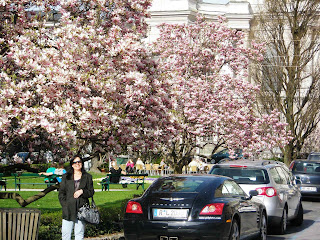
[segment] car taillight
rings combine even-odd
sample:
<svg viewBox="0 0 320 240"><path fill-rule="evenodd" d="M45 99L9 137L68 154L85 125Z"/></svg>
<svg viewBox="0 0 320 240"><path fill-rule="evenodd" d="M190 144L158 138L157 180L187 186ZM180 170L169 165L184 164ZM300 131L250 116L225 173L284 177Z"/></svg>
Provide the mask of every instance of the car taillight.
<svg viewBox="0 0 320 240"><path fill-rule="evenodd" d="M141 214L143 213L142 208L140 204L140 203L133 201L129 201L127 204L126 209L126 213L132 213Z"/></svg>
<svg viewBox="0 0 320 240"><path fill-rule="evenodd" d="M275 188L271 187L261 187L263 188L259 188L255 189L257 190L259 195L264 195L268 197L278 196L277 195L277 193Z"/></svg>
<svg viewBox="0 0 320 240"><path fill-rule="evenodd" d="M222 215L224 204L225 203L212 203L207 205L201 210L200 215Z"/></svg>
<svg viewBox="0 0 320 240"><path fill-rule="evenodd" d="M292 161L289 167L290 170L292 170L294 165L294 161L293 163Z"/></svg>

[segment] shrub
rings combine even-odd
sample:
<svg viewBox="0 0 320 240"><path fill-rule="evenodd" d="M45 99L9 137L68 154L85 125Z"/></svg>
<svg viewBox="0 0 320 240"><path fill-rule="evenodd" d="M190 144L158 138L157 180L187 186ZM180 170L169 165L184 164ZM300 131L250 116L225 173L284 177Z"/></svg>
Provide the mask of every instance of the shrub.
<svg viewBox="0 0 320 240"><path fill-rule="evenodd" d="M38 239L44 240L48 240L61 239L61 229L62 219L62 215L61 211L57 212L43 212L41 215L41 223L39 227L39 235Z"/></svg>
<svg viewBox="0 0 320 240"><path fill-rule="evenodd" d="M30 167L36 169L40 171L38 172L46 172L46 170L52 165L48 163L49 164L31 164Z"/></svg>

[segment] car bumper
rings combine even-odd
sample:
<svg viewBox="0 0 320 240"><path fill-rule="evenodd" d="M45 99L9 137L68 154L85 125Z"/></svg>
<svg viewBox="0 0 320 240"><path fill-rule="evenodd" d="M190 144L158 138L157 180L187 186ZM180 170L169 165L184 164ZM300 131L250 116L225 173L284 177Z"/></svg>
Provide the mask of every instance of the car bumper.
<svg viewBox="0 0 320 240"><path fill-rule="evenodd" d="M318 185L305 184L301 184L300 186L299 184L300 193L301 191L302 196L319 197L320 197L320 186Z"/></svg>
<svg viewBox="0 0 320 240"><path fill-rule="evenodd" d="M181 221L177 222L163 221L154 221L132 220L124 220L124 235L127 240L149 240L153 239L156 240L160 239L160 236L168 237L168 239L171 237L176 237L180 240L202 240L217 239L221 240L228 239L231 223L217 222L193 222Z"/></svg>

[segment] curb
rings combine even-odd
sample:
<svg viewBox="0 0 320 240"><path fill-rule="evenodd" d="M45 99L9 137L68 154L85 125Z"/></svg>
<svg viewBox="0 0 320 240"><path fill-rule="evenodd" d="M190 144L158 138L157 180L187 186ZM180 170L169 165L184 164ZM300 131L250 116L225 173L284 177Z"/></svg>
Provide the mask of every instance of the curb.
<svg viewBox="0 0 320 240"><path fill-rule="evenodd" d="M84 240L124 240L124 234L121 232L119 233L110 234L96 237L87 238L84 238Z"/></svg>

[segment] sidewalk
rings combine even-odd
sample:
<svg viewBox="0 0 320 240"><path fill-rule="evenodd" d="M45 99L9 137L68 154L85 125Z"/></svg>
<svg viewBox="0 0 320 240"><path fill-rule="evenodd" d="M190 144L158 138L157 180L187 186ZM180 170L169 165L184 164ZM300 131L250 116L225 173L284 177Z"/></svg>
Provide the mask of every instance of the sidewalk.
<svg viewBox="0 0 320 240"><path fill-rule="evenodd" d="M35 191L40 192L44 190L45 189L21 189L20 192L23 191ZM131 191L134 189L111 189L108 191ZM8 189L5 191L10 192L15 192L15 189ZM95 192L100 192L103 190L99 189L95 189ZM18 188L16 191L17 192L19 192Z"/></svg>

